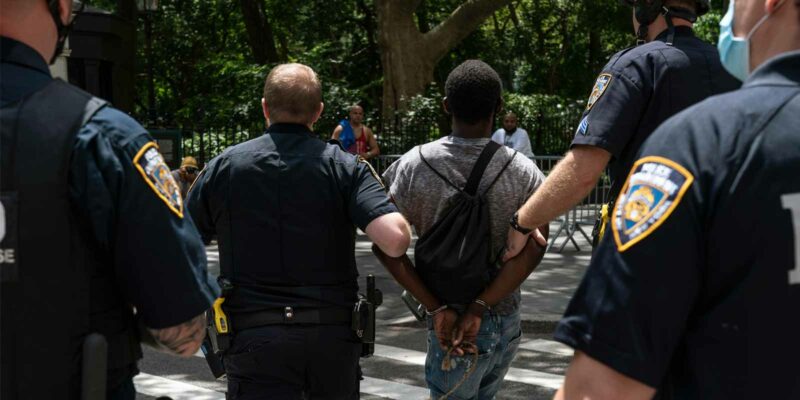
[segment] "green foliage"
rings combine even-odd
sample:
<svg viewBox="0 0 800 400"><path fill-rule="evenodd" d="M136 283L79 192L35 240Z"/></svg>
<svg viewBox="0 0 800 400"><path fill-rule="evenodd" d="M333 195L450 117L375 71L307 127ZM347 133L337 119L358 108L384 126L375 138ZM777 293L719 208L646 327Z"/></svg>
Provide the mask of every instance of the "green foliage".
<svg viewBox="0 0 800 400"><path fill-rule="evenodd" d="M526 129L531 137L531 143L535 154L562 154L567 150L572 139L580 118L586 105L586 101L573 99L552 95L526 95L511 93L507 93L504 97L506 112L513 112L517 115L519 127ZM498 118L496 125L501 127L503 113Z"/></svg>
<svg viewBox="0 0 800 400"><path fill-rule="evenodd" d="M409 110L399 113L396 130L384 131L380 113L383 74L378 44L374 0L322 1L288 0L261 0L282 62L299 62L312 66L322 80L325 111L314 129L326 138L341 118L346 118L349 105L357 103L365 108L367 124L377 133L385 153L406 151L413 144L434 139L449 132L448 120L439 107L443 85L450 70L468 58L485 60L498 71L504 83L507 108L520 114L520 125L530 131L536 154L560 154L566 149L595 78L610 56L634 42L630 9L619 5L618 0L515 0L499 10L438 63L431 85L425 93L413 98ZM152 57L159 126L184 127L189 132L209 132L203 146L212 144L213 152L241 139L258 133L264 125L260 104L265 76L273 65L260 65L254 62L239 0L160 0L160 10L152 15L153 49L150 55L145 50L145 15L138 20L137 98L135 114L143 118L147 113L147 58ZM419 30L427 32L446 19L464 0L423 0L415 15ZM723 5L721 0L714 0L712 12L697 23L698 36L715 44ZM192 149L200 145L193 135L186 144ZM108 6L115 4L115 0L97 0Z"/></svg>
<svg viewBox="0 0 800 400"><path fill-rule="evenodd" d="M514 112L518 117L518 125L527 130L531 137L531 141L535 154L562 154L567 150L586 104L584 99L579 100L553 95L526 95L506 92L504 96L504 109L494 122L497 128L502 127L502 117L508 112ZM398 132L389 132L378 138L383 154L401 154L417 144L430 142L450 133L448 116L444 114L435 86L424 95L417 95L410 99L408 110L398 113Z"/></svg>
<svg viewBox="0 0 800 400"><path fill-rule="evenodd" d="M585 96L602 67L611 55L632 44L633 40L630 9L619 6L618 0L590 0L574 1L552 0L525 0L512 2L512 6L501 9L466 40L439 63L436 74L437 82L444 82L449 71L465 59L478 58L485 60L497 70L503 80L506 90L519 93L540 93L572 97ZM447 15L439 15L440 20Z"/></svg>
<svg viewBox="0 0 800 400"><path fill-rule="evenodd" d="M719 24L723 14L718 10L712 10L711 12L699 18L694 27L698 37L712 44L716 45L718 41L720 31Z"/></svg>

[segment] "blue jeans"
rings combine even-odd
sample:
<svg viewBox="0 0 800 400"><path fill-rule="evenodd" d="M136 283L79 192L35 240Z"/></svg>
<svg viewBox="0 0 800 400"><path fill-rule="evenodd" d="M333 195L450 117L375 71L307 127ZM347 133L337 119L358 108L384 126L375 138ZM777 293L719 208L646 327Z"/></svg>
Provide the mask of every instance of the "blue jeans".
<svg viewBox="0 0 800 400"><path fill-rule="evenodd" d="M484 314L476 341L478 351L477 368L467 379L448 399L453 400L489 400L494 398L517 352L522 336L519 311L507 316L500 316L489 311ZM474 354L465 354L463 357L451 357L451 370L442 371L442 362L446 354L440 347L434 331L431 318L428 323L428 350L425 367L426 379L433 400L437 400L459 383L471 365L474 358Z"/></svg>

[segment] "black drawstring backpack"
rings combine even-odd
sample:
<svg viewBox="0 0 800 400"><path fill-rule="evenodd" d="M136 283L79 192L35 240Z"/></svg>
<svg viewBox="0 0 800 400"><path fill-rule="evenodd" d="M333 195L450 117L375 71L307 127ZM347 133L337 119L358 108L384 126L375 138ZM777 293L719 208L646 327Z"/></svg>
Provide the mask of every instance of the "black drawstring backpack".
<svg viewBox="0 0 800 400"><path fill-rule="evenodd" d="M489 206L486 195L512 161L517 152L508 161L487 188L481 194L476 193L484 172L494 155L502 146L491 140L484 148L472 169L465 187L460 189L429 164L422 154L422 146L419 147L419 154L424 164L449 185L458 191L450 201L450 207L440 219L415 243L415 258L416 270L427 287L443 303L451 305L467 305L480 295L490 282L493 263L491 259L491 235Z"/></svg>

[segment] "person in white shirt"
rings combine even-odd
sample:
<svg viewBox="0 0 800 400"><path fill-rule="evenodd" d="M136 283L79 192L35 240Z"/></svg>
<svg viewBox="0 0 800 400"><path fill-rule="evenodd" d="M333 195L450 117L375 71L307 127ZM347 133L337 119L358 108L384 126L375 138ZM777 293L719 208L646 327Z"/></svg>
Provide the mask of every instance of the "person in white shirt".
<svg viewBox="0 0 800 400"><path fill-rule="evenodd" d="M517 116L512 112L508 112L503 119L503 128L496 130L492 136L492 140L498 143L518 151L531 159L534 155L531 146L530 140L527 131L521 128L517 127Z"/></svg>

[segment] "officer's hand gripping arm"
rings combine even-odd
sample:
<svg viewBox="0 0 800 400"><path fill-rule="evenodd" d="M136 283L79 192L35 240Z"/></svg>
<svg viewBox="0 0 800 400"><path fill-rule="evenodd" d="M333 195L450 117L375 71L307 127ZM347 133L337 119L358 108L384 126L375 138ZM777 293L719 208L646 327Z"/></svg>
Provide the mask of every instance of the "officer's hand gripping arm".
<svg viewBox="0 0 800 400"><path fill-rule="evenodd" d="M518 211L518 223L523 227L532 227L546 224L565 213L588 196L602 174L611 158L611 153L601 148L592 146L575 146L556 166L541 186L525 203ZM520 241L508 241L507 246L508 253L503 260L511 259L522 250ZM511 231L509 237L511 239L518 236Z"/></svg>
<svg viewBox="0 0 800 400"><path fill-rule="evenodd" d="M504 264L498 275L481 294L478 299L490 307L498 303L509 295L520 286L541 261L547 248L539 245L532 237L528 236L527 242L521 253ZM464 314L460 316L453 333L453 345L458 346L463 342L474 343L481 324L483 314L486 310L483 305L473 301ZM538 228L546 239L549 233L548 225L544 225ZM456 350L456 355L463 355L464 350L460 348Z"/></svg>
<svg viewBox="0 0 800 400"><path fill-rule="evenodd" d="M546 247L540 245L532 236L527 236L527 241L521 252L515 257L505 261L497 276L484 291L479 297L490 306L496 304L509 295L520 286L540 263L545 253ZM538 228L546 243L547 238L549 235L549 224L544 224Z"/></svg>

